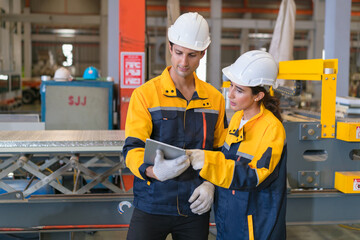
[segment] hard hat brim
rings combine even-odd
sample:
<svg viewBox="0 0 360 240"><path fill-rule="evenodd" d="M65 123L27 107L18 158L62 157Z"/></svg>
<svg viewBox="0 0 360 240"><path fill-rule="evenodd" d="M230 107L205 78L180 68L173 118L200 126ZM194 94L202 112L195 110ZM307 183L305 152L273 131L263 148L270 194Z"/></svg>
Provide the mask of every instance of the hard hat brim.
<svg viewBox="0 0 360 240"><path fill-rule="evenodd" d="M206 44L202 47L196 47L185 42L180 41L175 39L172 39L168 34L169 41L172 43L180 46L183 47L193 50L198 51L203 51L207 49L211 42L211 40L209 39Z"/></svg>
<svg viewBox="0 0 360 240"><path fill-rule="evenodd" d="M231 81L241 86L251 87L262 86L270 86L274 88L277 88L278 86L276 79L273 81L268 79L262 78L257 78L261 80L258 81L262 83L263 84L248 84L244 82L230 71L231 65L230 66L223 68L222 71L226 78ZM275 83L270 83L273 82Z"/></svg>

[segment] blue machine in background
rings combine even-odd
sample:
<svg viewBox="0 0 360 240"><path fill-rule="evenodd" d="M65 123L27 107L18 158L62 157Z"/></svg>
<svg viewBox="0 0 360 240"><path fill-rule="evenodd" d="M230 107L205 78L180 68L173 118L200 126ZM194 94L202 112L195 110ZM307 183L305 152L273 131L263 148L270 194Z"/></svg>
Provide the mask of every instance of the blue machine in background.
<svg viewBox="0 0 360 240"><path fill-rule="evenodd" d="M40 89L41 97L41 121L45 122L45 130L109 130L113 129L113 110L115 113L115 104L113 104L113 82L93 81L43 81Z"/></svg>
<svg viewBox="0 0 360 240"><path fill-rule="evenodd" d="M17 180L9 179L5 179L0 181L8 185L17 191L23 191L27 188L32 186L38 183L39 181L38 179L36 180L31 181L30 179L15 179ZM33 195L53 194L55 193L54 189L50 186L48 185L46 185L44 186L32 194ZM8 192L1 188L0 189L0 194L3 194ZM26 197L30 197L30 195Z"/></svg>

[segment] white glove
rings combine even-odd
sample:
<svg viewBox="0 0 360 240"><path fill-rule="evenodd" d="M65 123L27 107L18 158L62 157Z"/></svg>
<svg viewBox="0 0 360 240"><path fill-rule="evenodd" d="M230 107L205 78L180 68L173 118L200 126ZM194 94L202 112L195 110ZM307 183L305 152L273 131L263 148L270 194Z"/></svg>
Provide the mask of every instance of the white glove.
<svg viewBox="0 0 360 240"><path fill-rule="evenodd" d="M193 149L195 150L186 150L186 154L189 155L189 158L192 166L194 170L198 170L203 168L205 159L205 154L203 150Z"/></svg>
<svg viewBox="0 0 360 240"><path fill-rule="evenodd" d="M200 215L209 211L212 205L214 197L214 192L215 188L213 184L207 181L205 181L195 189L192 195L189 199L189 202L192 203L190 207L193 213Z"/></svg>
<svg viewBox="0 0 360 240"><path fill-rule="evenodd" d="M155 175L159 181L163 181L174 178L178 176L184 172L190 165L190 163L189 159L187 155L183 155L177 158L169 160L164 159L164 155L162 151L160 150L156 150L156 156L154 162L153 171Z"/></svg>

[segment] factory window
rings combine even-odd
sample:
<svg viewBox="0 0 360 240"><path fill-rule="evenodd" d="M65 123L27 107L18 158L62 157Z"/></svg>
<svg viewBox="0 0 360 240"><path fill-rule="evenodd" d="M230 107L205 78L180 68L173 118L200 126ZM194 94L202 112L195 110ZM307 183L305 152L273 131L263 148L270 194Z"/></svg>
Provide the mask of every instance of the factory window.
<svg viewBox="0 0 360 240"><path fill-rule="evenodd" d="M63 44L62 47L62 51L65 57L66 57L66 61L63 62L63 66L68 67L68 66L72 66L73 62L73 55L72 51L73 49L73 45L71 44Z"/></svg>
<svg viewBox="0 0 360 240"><path fill-rule="evenodd" d="M328 155L327 151L323 150L306 150L303 155L303 158L308 161L313 162L317 162L326 161L328 157Z"/></svg>
<svg viewBox="0 0 360 240"><path fill-rule="evenodd" d="M207 51L205 51L205 55L203 57L200 61L199 66L196 71L196 73L199 78L200 79L204 81L206 81L207 58Z"/></svg>

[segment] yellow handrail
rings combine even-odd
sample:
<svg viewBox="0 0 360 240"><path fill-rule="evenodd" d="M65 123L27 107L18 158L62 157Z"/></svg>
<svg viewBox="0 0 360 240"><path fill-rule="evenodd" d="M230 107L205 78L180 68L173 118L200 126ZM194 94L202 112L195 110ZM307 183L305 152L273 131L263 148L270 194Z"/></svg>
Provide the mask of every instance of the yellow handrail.
<svg viewBox="0 0 360 240"><path fill-rule="evenodd" d="M321 108L321 121L322 131L321 138L335 138L335 122L336 100L336 82L338 70L338 59L329 59L325 60L321 59L314 59L312 60L301 60L285 61L279 62L279 70L278 79L291 80L303 80L322 81Z"/></svg>

